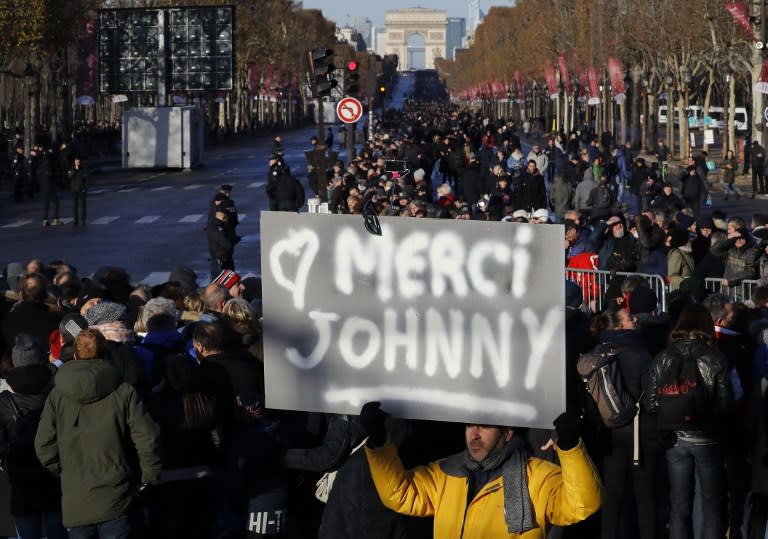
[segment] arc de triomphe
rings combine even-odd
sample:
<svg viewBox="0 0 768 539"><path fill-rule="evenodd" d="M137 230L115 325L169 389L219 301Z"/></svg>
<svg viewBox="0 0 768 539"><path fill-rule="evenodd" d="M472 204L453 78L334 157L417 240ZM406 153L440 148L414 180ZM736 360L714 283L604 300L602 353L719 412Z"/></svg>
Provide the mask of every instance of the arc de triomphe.
<svg viewBox="0 0 768 539"><path fill-rule="evenodd" d="M387 10L386 15L386 54L396 54L399 59L399 70L406 70L414 67L409 65L408 42L415 35L420 35L424 40L424 46L425 68L434 69L434 58L446 57L446 40L447 16L445 10L433 10L417 7L401 10Z"/></svg>

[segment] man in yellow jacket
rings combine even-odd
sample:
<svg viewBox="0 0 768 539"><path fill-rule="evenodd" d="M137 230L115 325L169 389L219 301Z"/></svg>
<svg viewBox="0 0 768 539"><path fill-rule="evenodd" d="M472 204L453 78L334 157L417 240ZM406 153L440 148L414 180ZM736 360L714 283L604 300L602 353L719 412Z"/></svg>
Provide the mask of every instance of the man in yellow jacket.
<svg viewBox="0 0 768 539"><path fill-rule="evenodd" d="M434 537L442 539L487 539L508 538L545 539L549 525L569 525L583 520L598 510L600 503L600 485L597 472L578 437L575 421L565 413L554 421L558 436L556 445L552 440L543 448L555 447L562 466L528 456L523 440L512 428L483 425L467 424L465 430L467 449L461 453L406 472L393 444L387 439L384 421L386 415L377 402L365 404L361 413L361 422L368 435L366 453L373 479L383 504L396 512L413 516L434 516Z"/></svg>

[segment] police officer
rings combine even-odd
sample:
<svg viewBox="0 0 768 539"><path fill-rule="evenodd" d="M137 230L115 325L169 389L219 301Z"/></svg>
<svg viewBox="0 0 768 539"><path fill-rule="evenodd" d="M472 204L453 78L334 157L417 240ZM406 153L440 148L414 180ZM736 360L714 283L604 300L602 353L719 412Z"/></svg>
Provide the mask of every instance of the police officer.
<svg viewBox="0 0 768 539"><path fill-rule="evenodd" d="M210 257L210 263L211 281L219 275L223 269L227 269L234 270L234 262L233 258L234 244L227 230L229 217L228 212L222 209L217 209L214 215L214 224L209 224L206 228L206 233Z"/></svg>
<svg viewBox="0 0 768 539"><path fill-rule="evenodd" d="M48 219L50 207L53 204L53 225L59 225L59 201L57 191L57 182L56 173L53 162L54 160L53 149L43 149L39 158L37 169L37 175L43 200L44 211L43 212L43 227L47 227L50 223Z"/></svg>
<svg viewBox="0 0 768 539"><path fill-rule="evenodd" d="M27 181L27 166L23 146L17 145L15 148L15 153L11 162L11 173L13 180L13 189L14 199L17 203L21 203L24 199L24 188Z"/></svg>
<svg viewBox="0 0 768 539"><path fill-rule="evenodd" d="M74 157L73 165L68 174L70 182L70 188L72 193L73 207L73 225L85 224L86 220L86 202L89 174L87 170L83 165L79 157Z"/></svg>
<svg viewBox="0 0 768 539"><path fill-rule="evenodd" d="M220 186L219 190L210 202L209 206L207 224L211 225L215 224L215 214L220 207L228 212L229 216L228 225L231 230L232 237L235 238L235 230L239 222L237 211L234 202L231 197L233 186L229 184L225 184ZM221 205L223 201L229 201L229 204Z"/></svg>

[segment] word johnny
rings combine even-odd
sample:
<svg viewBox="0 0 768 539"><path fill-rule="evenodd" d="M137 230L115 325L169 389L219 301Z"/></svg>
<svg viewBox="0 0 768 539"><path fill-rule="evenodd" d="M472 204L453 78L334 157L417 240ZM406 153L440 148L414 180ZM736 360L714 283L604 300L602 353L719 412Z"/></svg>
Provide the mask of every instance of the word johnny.
<svg viewBox="0 0 768 539"><path fill-rule="evenodd" d="M368 233L361 217L263 212L261 218L266 405L273 408L354 414L365 401L380 400L391 413L407 418L540 427L547 427L564 408L564 271L561 227L522 224L395 218L380 218L382 235Z"/></svg>

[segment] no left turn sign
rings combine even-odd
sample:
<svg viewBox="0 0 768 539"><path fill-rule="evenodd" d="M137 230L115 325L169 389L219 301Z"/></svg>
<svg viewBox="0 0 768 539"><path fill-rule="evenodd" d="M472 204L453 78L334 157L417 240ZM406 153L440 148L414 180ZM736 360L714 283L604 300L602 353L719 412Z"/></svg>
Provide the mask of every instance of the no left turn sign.
<svg viewBox="0 0 768 539"><path fill-rule="evenodd" d="M345 123L355 123L362 117L363 109L361 102L355 98L350 97L346 97L338 102L336 110L339 120Z"/></svg>

